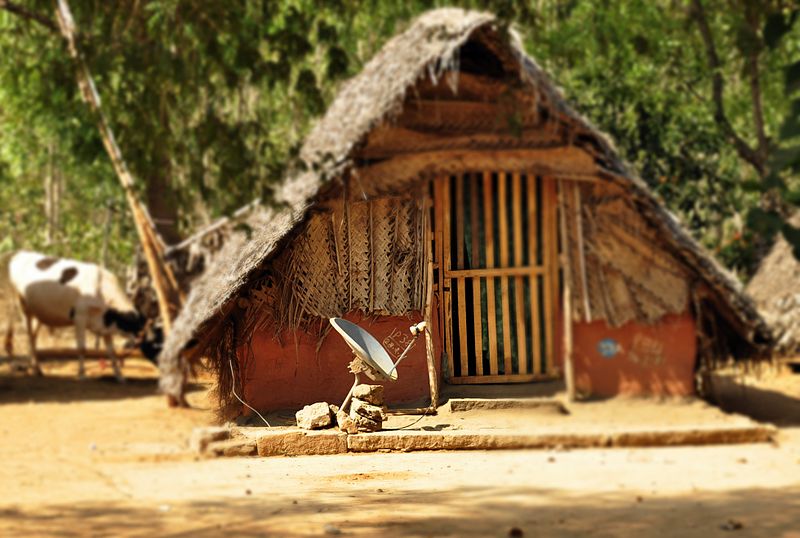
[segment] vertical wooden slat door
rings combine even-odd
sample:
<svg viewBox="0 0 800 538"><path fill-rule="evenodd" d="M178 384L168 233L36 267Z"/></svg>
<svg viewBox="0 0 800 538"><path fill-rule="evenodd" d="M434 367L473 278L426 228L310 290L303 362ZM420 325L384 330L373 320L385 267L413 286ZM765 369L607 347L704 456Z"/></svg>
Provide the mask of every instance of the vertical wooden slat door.
<svg viewBox="0 0 800 538"><path fill-rule="evenodd" d="M553 180L532 175L494 171L481 171L439 178L434 188L437 219L442 248L438 250L443 295L441 303L448 379L451 383L485 383L524 382L552 376L554 372L554 323L556 312L558 277L556 226L556 186Z"/></svg>

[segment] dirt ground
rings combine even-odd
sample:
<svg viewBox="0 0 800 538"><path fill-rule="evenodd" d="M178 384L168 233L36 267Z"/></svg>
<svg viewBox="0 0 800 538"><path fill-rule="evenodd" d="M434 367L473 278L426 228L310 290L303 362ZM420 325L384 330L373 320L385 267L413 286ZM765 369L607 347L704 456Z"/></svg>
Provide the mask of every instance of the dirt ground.
<svg viewBox="0 0 800 538"><path fill-rule="evenodd" d="M6 364L0 367L0 536L217 536L224 534L243 536L510 536L515 528L527 536L768 536L800 538L800 412L800 376L774 376L745 383L729 377L719 393L724 404L780 424L781 433L776 444L646 449L355 454L293 458L199 459L186 449L192 427L209 424L213 419L204 385L198 385L189 398L195 409L170 411L156 392L155 370L145 361L128 360L125 369L131 381L120 387L97 362L89 362L90 381L77 382L75 364L47 364L44 380L13 374ZM682 413L708 412L706 404L696 402L680 405ZM638 405L636 401L612 403L619 410Z"/></svg>

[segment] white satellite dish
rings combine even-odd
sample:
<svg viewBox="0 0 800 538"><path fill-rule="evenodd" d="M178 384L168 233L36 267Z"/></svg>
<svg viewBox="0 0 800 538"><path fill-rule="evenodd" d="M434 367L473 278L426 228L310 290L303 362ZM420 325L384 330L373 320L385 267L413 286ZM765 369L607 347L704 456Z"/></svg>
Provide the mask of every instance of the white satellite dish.
<svg viewBox="0 0 800 538"><path fill-rule="evenodd" d="M396 362L393 362L388 353L378 340L367 331L355 324L341 318L330 318L330 322L333 327L343 338L352 350L356 358L350 365L350 370L355 376L354 384L340 407L341 410L346 410L356 386L360 383L359 374L363 373L375 381L395 381L399 378L396 369L398 364L405 358L426 326L424 321L410 327L413 338Z"/></svg>
<svg viewBox="0 0 800 538"><path fill-rule="evenodd" d="M382 381L396 381L398 376L394 363L385 348L368 332L357 325L341 318L331 318L330 322L333 327L343 338L357 356L376 372Z"/></svg>

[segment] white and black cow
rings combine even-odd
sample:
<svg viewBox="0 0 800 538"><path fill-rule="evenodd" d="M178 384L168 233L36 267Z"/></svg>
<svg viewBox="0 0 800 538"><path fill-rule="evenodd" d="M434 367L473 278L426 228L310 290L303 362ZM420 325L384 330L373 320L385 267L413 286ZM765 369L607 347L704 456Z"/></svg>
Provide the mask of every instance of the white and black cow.
<svg viewBox="0 0 800 538"><path fill-rule="evenodd" d="M30 251L19 251L8 258L7 277L24 315L28 334L33 373L41 375L36 348L36 339L41 326L57 327L74 326L79 354L79 378L84 379L85 336L87 329L103 338L117 381L124 382L113 346L113 337L116 333L139 338L145 326L145 318L139 314L123 291L116 277L109 271L94 264L67 259L61 259ZM9 320L8 346L10 342L12 315Z"/></svg>

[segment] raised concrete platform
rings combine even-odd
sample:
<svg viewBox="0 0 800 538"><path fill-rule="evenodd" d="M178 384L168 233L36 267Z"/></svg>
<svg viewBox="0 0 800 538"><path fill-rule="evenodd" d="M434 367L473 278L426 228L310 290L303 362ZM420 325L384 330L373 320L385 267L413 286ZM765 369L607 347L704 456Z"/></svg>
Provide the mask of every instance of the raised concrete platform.
<svg viewBox="0 0 800 538"><path fill-rule="evenodd" d="M472 394L451 397L448 404L440 407L435 415L389 415L382 432L347 435L335 429L311 431L301 430L294 426L294 412L287 412L282 422L280 413L269 417L270 422L280 427L231 427L228 438L221 438L219 429L209 428L204 436L193 440L195 446L207 448L200 453L211 455L240 455L256 453L262 456L408 451L634 447L651 447L768 442L777 434L775 427L735 413L728 413L697 399L620 399L570 403L567 413L560 397L524 394L491 398Z"/></svg>
<svg viewBox="0 0 800 538"><path fill-rule="evenodd" d="M571 433L549 431L520 433L454 430L434 431L386 431L364 434L348 435L335 429L307 431L290 428L249 428L232 432L234 439L239 438L239 442L209 443L206 453L212 455L237 456L253 454L257 451L247 447L257 447L258 456L286 456L338 454L348 452L398 452L444 450L492 450L515 449L655 447L696 445L758 443L771 441L778 431L770 425L731 425L727 426L707 426L619 431L614 432L590 431Z"/></svg>

